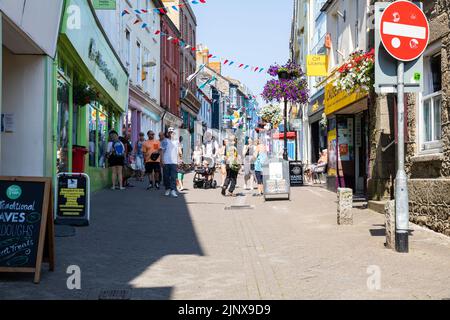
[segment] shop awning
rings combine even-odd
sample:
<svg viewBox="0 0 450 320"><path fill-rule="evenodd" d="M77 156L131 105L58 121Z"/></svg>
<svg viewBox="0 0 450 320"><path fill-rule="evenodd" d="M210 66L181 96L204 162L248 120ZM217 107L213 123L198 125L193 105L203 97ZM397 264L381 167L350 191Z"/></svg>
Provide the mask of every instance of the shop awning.
<svg viewBox="0 0 450 320"><path fill-rule="evenodd" d="M284 139L284 133L275 133L272 138L274 139L278 139L280 140ZM296 137L296 133L294 132L288 132L287 135L287 139L295 139Z"/></svg>

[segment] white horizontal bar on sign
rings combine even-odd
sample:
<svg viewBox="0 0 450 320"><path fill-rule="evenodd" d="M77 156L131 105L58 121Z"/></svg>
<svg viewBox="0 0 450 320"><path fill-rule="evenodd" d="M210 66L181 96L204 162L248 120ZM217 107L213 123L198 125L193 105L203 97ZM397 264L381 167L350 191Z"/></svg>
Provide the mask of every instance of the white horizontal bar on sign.
<svg viewBox="0 0 450 320"><path fill-rule="evenodd" d="M387 22L384 22L383 27L383 33L387 35L399 36L418 39L426 39L426 29L425 27L421 27L403 24Z"/></svg>

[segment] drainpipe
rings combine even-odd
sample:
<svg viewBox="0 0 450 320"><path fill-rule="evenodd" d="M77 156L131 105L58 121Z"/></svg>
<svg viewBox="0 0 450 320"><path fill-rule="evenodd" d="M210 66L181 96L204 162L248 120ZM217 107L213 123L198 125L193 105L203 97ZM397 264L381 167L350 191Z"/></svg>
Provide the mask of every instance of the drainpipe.
<svg viewBox="0 0 450 320"><path fill-rule="evenodd" d="M2 106L2 85L3 71L2 66L3 62L2 53L3 48L2 39L2 24L3 22L2 11L0 11L0 120L1 122ZM2 169L1 164L2 163L1 158L2 153L1 138L2 133L0 133L0 174L2 173Z"/></svg>
<svg viewBox="0 0 450 320"><path fill-rule="evenodd" d="M164 110L164 112L161 118L161 132L164 132L164 120L167 113L167 110Z"/></svg>

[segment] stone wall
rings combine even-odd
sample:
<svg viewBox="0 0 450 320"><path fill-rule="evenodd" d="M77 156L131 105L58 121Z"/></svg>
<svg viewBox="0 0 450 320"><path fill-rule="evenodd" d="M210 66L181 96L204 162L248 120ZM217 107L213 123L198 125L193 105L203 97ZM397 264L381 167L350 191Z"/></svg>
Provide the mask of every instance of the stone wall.
<svg viewBox="0 0 450 320"><path fill-rule="evenodd" d="M412 222L429 228L433 230L450 236L450 108L450 102L448 98L450 91L450 63L449 59L450 47L450 24L449 20L450 10L450 0L437 0L425 3L424 10L430 21L430 44L440 39L442 43L441 53L442 59L442 106L441 113L443 153L434 155L418 155L418 147L417 125L418 120L416 95L407 94L407 103L406 107L408 111L407 125L408 131L406 151L406 170L409 177L410 217Z"/></svg>
<svg viewBox="0 0 450 320"><path fill-rule="evenodd" d="M411 179L408 186L409 191L410 221L419 225L427 227L437 232L450 236L450 179Z"/></svg>
<svg viewBox="0 0 450 320"><path fill-rule="evenodd" d="M373 95L369 101L369 133L369 142L370 146L369 157L368 195L370 200L388 200L393 199L395 172L395 145L392 145L387 149L383 151L383 149L389 146L394 139L394 130L393 97L385 95Z"/></svg>

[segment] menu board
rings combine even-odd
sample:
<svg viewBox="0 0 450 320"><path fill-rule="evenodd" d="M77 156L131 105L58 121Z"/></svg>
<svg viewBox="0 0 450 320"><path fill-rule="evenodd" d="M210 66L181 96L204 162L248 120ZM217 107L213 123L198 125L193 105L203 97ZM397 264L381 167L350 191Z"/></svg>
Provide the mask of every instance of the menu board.
<svg viewBox="0 0 450 320"><path fill-rule="evenodd" d="M0 177L0 272L35 272L35 282L39 282L41 265L44 251L44 243L48 232L52 233L47 238L47 252L50 256L51 270L53 267L53 238L52 217L48 214L51 209L51 180L47 178L20 178Z"/></svg>
<svg viewBox="0 0 450 320"><path fill-rule="evenodd" d="M65 224L77 226L85 226L89 224L89 192L88 185L89 187L88 177L83 174L58 174L57 191L56 220L56 224Z"/></svg>
<svg viewBox="0 0 450 320"><path fill-rule="evenodd" d="M290 161L289 165L290 181L290 186L293 187L298 186L302 186L304 185L303 172L303 166L302 162L298 161Z"/></svg>

